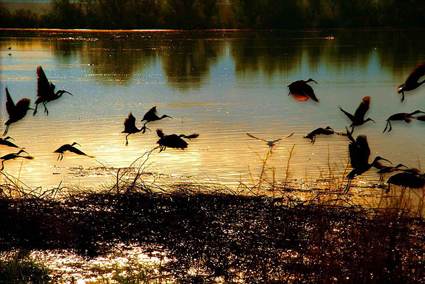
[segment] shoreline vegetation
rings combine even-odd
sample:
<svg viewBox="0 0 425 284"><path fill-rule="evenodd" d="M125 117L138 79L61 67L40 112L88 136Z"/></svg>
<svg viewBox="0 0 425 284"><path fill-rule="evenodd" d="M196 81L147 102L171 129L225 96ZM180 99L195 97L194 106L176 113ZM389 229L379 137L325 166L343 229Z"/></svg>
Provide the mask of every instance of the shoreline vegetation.
<svg viewBox="0 0 425 284"><path fill-rule="evenodd" d="M301 1L287 0L271 1L250 0L246 1L236 0L225 1L215 0L196 1L192 0L135 0L115 1L93 0L54 0L37 7L31 2L31 9L19 8L15 9L6 2L0 4L0 28L44 28L85 29L184 29L188 30L207 29L271 29L348 28L373 28L381 27L403 28L425 28L425 8L420 0L385 1L381 0L353 1L323 0L307 0Z"/></svg>
<svg viewBox="0 0 425 284"><path fill-rule="evenodd" d="M263 165L259 175L252 174L252 186L242 185L237 190L215 184L179 183L171 189L143 180L149 157L148 151L126 168L117 170L115 183L98 191L56 188L43 192L29 192L10 178L1 185L0 206L0 275L27 277L34 283L71 283L79 279L48 264L45 257L40 257L40 252L78 256L87 262L96 258L119 257L125 251L136 247L145 254L160 261L148 264L137 261L137 256L127 257L128 261L125 265L111 264L106 268L97 264L89 269L90 283L168 283L173 282L206 283L212 282L277 283L287 282L308 283L350 282L359 283L417 283L423 280L425 247L424 189L398 188L388 196L375 191L375 195L382 195L378 203L371 205L360 205L353 200L358 194L342 194L346 182L339 171L330 169L323 176L324 188L291 188L286 181L275 181L274 176L275 169L268 166L266 161L273 155L269 152L263 157L258 155ZM290 153L287 165L287 178L290 177ZM414 205L409 197L413 193L418 200ZM75 260L70 261L77 267L85 266Z"/></svg>

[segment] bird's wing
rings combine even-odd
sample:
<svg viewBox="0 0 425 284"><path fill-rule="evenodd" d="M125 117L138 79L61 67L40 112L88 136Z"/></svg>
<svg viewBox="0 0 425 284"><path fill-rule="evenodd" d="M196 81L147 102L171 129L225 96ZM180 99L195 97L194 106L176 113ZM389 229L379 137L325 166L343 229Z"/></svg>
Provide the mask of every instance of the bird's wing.
<svg viewBox="0 0 425 284"><path fill-rule="evenodd" d="M246 133L249 137L259 140L266 142L269 142L267 140L256 137L253 135L249 133Z"/></svg>
<svg viewBox="0 0 425 284"><path fill-rule="evenodd" d="M354 117L364 119L364 117L369 108L370 104L370 96L365 96L356 111L354 115Z"/></svg>
<svg viewBox="0 0 425 284"><path fill-rule="evenodd" d="M80 155L89 156L80 150L72 146L70 146L67 150L76 154Z"/></svg>
<svg viewBox="0 0 425 284"><path fill-rule="evenodd" d="M342 112L352 121L354 121L354 116L350 113L346 111L341 107L339 107Z"/></svg>
<svg viewBox="0 0 425 284"><path fill-rule="evenodd" d="M50 94L52 88L54 90L55 87L54 84L50 83L47 78L41 66L38 66L37 69L37 95L38 97L42 97Z"/></svg>
<svg viewBox="0 0 425 284"><path fill-rule="evenodd" d="M129 130L128 129L133 127L134 126L135 128L135 124L136 120L134 116L133 116L131 112L130 113L127 118L126 118L124 122L124 126L125 130Z"/></svg>
<svg viewBox="0 0 425 284"><path fill-rule="evenodd" d="M279 138L273 141L270 141L274 143L275 143L283 139L284 139L288 138L294 135L294 133L292 133L284 137Z"/></svg>
<svg viewBox="0 0 425 284"><path fill-rule="evenodd" d="M165 136L162 130L163 129L158 129L156 130L158 137L163 138Z"/></svg>
<svg viewBox="0 0 425 284"><path fill-rule="evenodd" d="M197 138L199 135L200 134L194 133L190 135L185 135L181 136L184 137L190 140L191 139Z"/></svg>
<svg viewBox="0 0 425 284"><path fill-rule="evenodd" d="M306 84L304 88L304 90L305 94L313 100L313 101L318 102L319 102L319 101L316 96L313 89L310 85Z"/></svg>
<svg viewBox="0 0 425 284"><path fill-rule="evenodd" d="M9 92L7 87L5 88L6 92L6 109L9 115L12 113L13 113L14 109L15 109L15 105L11 96Z"/></svg>
<svg viewBox="0 0 425 284"><path fill-rule="evenodd" d="M425 62L421 62L415 67L408 77L405 82L405 85L409 85L413 83L417 83L422 76L425 76Z"/></svg>
<svg viewBox="0 0 425 284"><path fill-rule="evenodd" d="M156 107L157 106L153 107L148 111L145 114L142 120L142 121L147 120L152 120L152 116L153 117L157 116L157 112Z"/></svg>
<svg viewBox="0 0 425 284"><path fill-rule="evenodd" d="M351 165L353 168L357 168L368 164L368 160L370 155L370 148L369 148L366 136L361 135L359 136L358 136L355 142L351 142L349 145L349 149Z"/></svg>
<svg viewBox="0 0 425 284"><path fill-rule="evenodd" d="M16 106L16 110L20 110L18 111L23 113L21 114L25 114L27 111L29 107L31 102L30 99L26 98L23 98L17 102Z"/></svg>

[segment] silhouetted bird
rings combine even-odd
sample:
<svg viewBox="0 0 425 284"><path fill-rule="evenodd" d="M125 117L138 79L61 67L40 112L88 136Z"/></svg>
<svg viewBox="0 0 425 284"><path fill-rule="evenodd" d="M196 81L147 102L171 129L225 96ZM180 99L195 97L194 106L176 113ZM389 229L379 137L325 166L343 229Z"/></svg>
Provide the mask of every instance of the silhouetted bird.
<svg viewBox="0 0 425 284"><path fill-rule="evenodd" d="M68 151L74 153L78 155L83 155L92 158L94 158L94 156L90 156L86 154L78 149L74 147L74 145L78 145L81 146L81 145L75 142L70 145L71 144L65 144L60 147L56 150L53 152L59 154L57 160L62 160L64 152Z"/></svg>
<svg viewBox="0 0 425 284"><path fill-rule="evenodd" d="M372 119L368 117L365 121L365 115L369 108L370 104L370 96L365 96L362 100L354 115L351 114L346 111L341 107L339 107L342 112L353 122L350 126L352 129L352 133L354 130L354 126L359 126L363 124L368 121L371 121L376 122Z"/></svg>
<svg viewBox="0 0 425 284"><path fill-rule="evenodd" d="M4 162L10 160L18 158L33 159L35 158L33 157L28 155L26 156L20 156L20 154L24 152L28 154L25 150L20 150L20 151L16 153L12 153L5 155L1 157L0 156L0 160L2 160L2 167L0 171L3 171L4 167Z"/></svg>
<svg viewBox="0 0 425 284"><path fill-rule="evenodd" d="M425 83L425 79L421 82L419 82L419 79L423 76L425 76L425 62L420 62L410 74L407 78L405 82L399 86L397 90L399 94L401 93L402 95L401 102L403 102L405 98L404 96L404 92L413 90Z"/></svg>
<svg viewBox="0 0 425 284"><path fill-rule="evenodd" d="M393 129L392 128L391 121L400 120L402 120L408 123L410 123L412 119L415 119L416 117L412 116L418 113L425 113L425 112L418 110L415 111L411 113L397 113L390 116L386 121L387 121L386 126L384 129L383 134L387 129L389 125L388 133L389 132Z"/></svg>
<svg viewBox="0 0 425 284"><path fill-rule="evenodd" d="M38 75L37 84L37 99L35 102L36 106L33 114L34 116L37 112L38 104L42 103L44 107L46 113L49 114L46 104L51 101L58 99L65 93L66 93L72 96L72 94L67 91L63 90L59 90L55 93L55 85L51 82L49 82L41 66L37 66L37 77Z"/></svg>
<svg viewBox="0 0 425 284"><path fill-rule="evenodd" d="M20 148L17 145L7 140L13 139L11 140L15 140L12 137L8 136L4 138L0 138L0 145L4 145L9 147Z"/></svg>
<svg viewBox="0 0 425 284"><path fill-rule="evenodd" d="M5 122L6 128L3 134L4 137L7 133L10 125L11 124L20 120L26 116L28 110L33 108L29 107L30 103L30 99L26 98L24 98L18 101L16 105L14 103L11 97L7 87L5 88L6 92L6 109L10 118Z"/></svg>
<svg viewBox="0 0 425 284"><path fill-rule="evenodd" d="M396 171L401 171L400 167L406 167L406 168L408 167L402 164L398 164L398 165L394 167L390 166L382 166L377 173L380 174L380 178L379 181L381 182L383 179L385 174L392 173Z"/></svg>
<svg viewBox="0 0 425 284"><path fill-rule="evenodd" d="M390 186L391 184L409 188L423 188L425 185L425 175L421 175L410 173L402 172L404 173L399 173L392 176L388 179L387 184L388 182L388 187L386 191L388 193L390 190Z"/></svg>
<svg viewBox="0 0 425 284"><path fill-rule="evenodd" d="M160 118L157 113L156 106L154 106L147 112L145 114L142 120L140 121L147 121L143 124L145 125L150 122L160 120L164 118L168 117L172 119L172 117L167 115L162 115Z"/></svg>
<svg viewBox="0 0 425 284"><path fill-rule="evenodd" d="M139 129L135 126L136 120L134 116L133 116L131 112L130 112L127 118L125 119L124 124L124 131L121 132L124 133L128 133L126 136L126 147L128 144L128 136L131 134L137 133L142 131L142 135L143 134L147 131L145 130L150 130L145 126L144 126Z"/></svg>
<svg viewBox="0 0 425 284"><path fill-rule="evenodd" d="M289 94L287 95L291 95L298 101L305 101L311 98L313 100L316 102L319 102L314 92L313 88L309 85L306 83L312 82L316 82L314 83L318 84L316 81L310 78L306 81L302 80L298 80L288 85L289 89Z"/></svg>
<svg viewBox="0 0 425 284"><path fill-rule="evenodd" d="M169 135L165 135L161 129L157 129L156 131L158 136L160 138L157 142L160 146L160 153L168 147L179 149L184 149L188 146L187 142L181 138L192 139L196 138L200 135L195 133L190 135L186 135L182 134L178 135L174 134Z"/></svg>
<svg viewBox="0 0 425 284"><path fill-rule="evenodd" d="M307 138L311 140L311 144L314 144L317 135L330 135L335 134L335 131L329 126L325 127L327 128L318 128L307 134L304 138Z"/></svg>
<svg viewBox="0 0 425 284"><path fill-rule="evenodd" d="M293 136L294 133L292 133L284 137L278 138L274 140L267 140L260 138L257 137L249 133L246 133L249 137L266 142L270 149L271 152L273 148L277 143L283 139L289 138L289 137Z"/></svg>
<svg viewBox="0 0 425 284"><path fill-rule="evenodd" d="M347 128L347 135L350 140L349 148L350 160L353 170L346 176L348 180L347 186L344 193L346 193L350 190L351 181L353 178L366 172L372 167L379 169L383 167L379 162L379 160L384 160L392 163L386 159L379 156L376 157L370 165L369 163L370 149L367 141L367 137L363 135L358 136L355 141L351 134Z"/></svg>

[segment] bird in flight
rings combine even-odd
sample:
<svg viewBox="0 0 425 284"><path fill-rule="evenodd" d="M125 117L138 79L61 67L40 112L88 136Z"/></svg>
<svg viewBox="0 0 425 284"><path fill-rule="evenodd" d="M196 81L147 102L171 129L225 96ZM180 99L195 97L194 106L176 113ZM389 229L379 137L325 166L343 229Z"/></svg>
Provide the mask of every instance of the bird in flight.
<svg viewBox="0 0 425 284"><path fill-rule="evenodd" d="M365 115L369 108L371 99L370 96L365 96L359 106L356 110L354 115L346 111L341 107L339 107L340 109L352 122L350 126L352 129L351 133L352 132L354 131L354 126L359 126L367 122L367 121L371 121L376 122L372 119L368 117L365 121Z"/></svg>
<svg viewBox="0 0 425 284"><path fill-rule="evenodd" d="M160 138L157 142L158 145L159 143L160 152L164 151L167 147L178 149L186 149L188 145L186 141L182 139L184 138L190 140L196 138L200 135L196 133L189 135L180 134L180 135L173 134L169 135L165 135L162 130L163 129L158 129L156 131L159 138L160 136Z"/></svg>
<svg viewBox="0 0 425 284"><path fill-rule="evenodd" d="M289 94L287 95L291 95L298 101L306 101L311 98L311 99L316 102L320 102L319 101L316 96L313 89L310 85L307 84L310 82L314 82L318 84L316 81L310 78L306 81L302 80L298 80L288 85L289 89Z"/></svg>
<svg viewBox="0 0 425 284"><path fill-rule="evenodd" d="M5 122L6 128L3 134L4 137L8 132L10 124L17 122L26 116L28 110L33 108L29 108L31 100L27 98L23 98L16 103L16 105L15 105L7 87L5 88L6 94L6 109L9 116L9 119Z"/></svg>
<svg viewBox="0 0 425 284"><path fill-rule="evenodd" d="M5 155L1 157L0 156L0 160L2 160L2 166L0 171L3 171L4 167L4 162L10 160L12 160L18 158L31 159L31 160L35 158L31 156L24 150L22 148L20 151L16 153L12 153ZM24 153L28 154L26 156L22 156L19 154Z"/></svg>
<svg viewBox="0 0 425 284"><path fill-rule="evenodd" d="M63 158L64 152L68 151L76 154L79 155L88 156L86 157L94 158L94 156L90 156L86 154L80 150L74 147L74 145L77 145L82 146L76 142L71 143L73 144L65 144L60 147L53 152L59 154L57 160L62 160Z"/></svg>
<svg viewBox="0 0 425 284"><path fill-rule="evenodd" d="M135 124L136 122L136 118L132 115L131 111L126 119L125 118L124 125L124 131L121 132L123 133L127 133L126 138L126 147L128 144L128 136L131 134L137 133L142 131L142 135L143 134L147 131L145 130L150 130L144 124L139 130L136 126Z"/></svg>
<svg viewBox="0 0 425 284"><path fill-rule="evenodd" d="M155 106L150 109L150 110L146 112L142 120L140 121L147 121L143 124L145 125L150 122L159 120L163 119L167 117L173 119L171 116L165 115L165 114L160 117L158 115L156 108L156 106Z"/></svg>
<svg viewBox="0 0 425 284"><path fill-rule="evenodd" d="M404 92L413 90L425 83L425 79L419 83L419 79L424 76L425 76L425 60L424 62L420 62L413 70L407 78L404 83L400 85L397 89L397 92L402 95L402 97L400 101L403 102L405 98Z"/></svg>
<svg viewBox="0 0 425 284"><path fill-rule="evenodd" d="M279 138L272 140L268 140L260 138L257 137L249 133L245 133L250 137L265 142L267 146L269 146L271 152L276 145L277 147L277 143L284 139L291 137L295 133L292 133L284 137Z"/></svg>
<svg viewBox="0 0 425 284"><path fill-rule="evenodd" d="M48 114L49 114L46 104L50 102L51 101L59 99L64 93L66 93L72 96L73 95L69 92L64 90L59 90L55 92L55 85L51 82L49 82L41 66L38 66L37 69L37 99L35 102L36 106L33 115L37 114L37 109L39 104L42 103L44 107L44 111Z"/></svg>

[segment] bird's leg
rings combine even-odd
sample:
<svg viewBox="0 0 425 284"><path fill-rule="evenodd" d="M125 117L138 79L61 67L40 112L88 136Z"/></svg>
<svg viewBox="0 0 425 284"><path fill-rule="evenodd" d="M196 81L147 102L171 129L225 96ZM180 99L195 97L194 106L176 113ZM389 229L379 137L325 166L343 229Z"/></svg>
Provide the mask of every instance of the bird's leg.
<svg viewBox="0 0 425 284"><path fill-rule="evenodd" d="M388 183L388 187L385 192L385 193L389 193L390 191L390 183Z"/></svg>
<svg viewBox="0 0 425 284"><path fill-rule="evenodd" d="M388 118L387 123L384 129L383 133L385 133L389 125L391 128L391 123L389 119ZM387 131L389 132L392 130Z"/></svg>
<svg viewBox="0 0 425 284"><path fill-rule="evenodd" d="M3 134L3 136L6 136L7 132L8 134L9 125L6 125L6 128Z"/></svg>
<svg viewBox="0 0 425 284"><path fill-rule="evenodd" d="M129 135L126 135L126 142L125 146L128 146L128 136L131 134L127 134Z"/></svg>
<svg viewBox="0 0 425 284"><path fill-rule="evenodd" d="M57 160L58 162L61 154L59 152Z"/></svg>
<svg viewBox="0 0 425 284"><path fill-rule="evenodd" d="M37 112L38 104L36 104L36 106L34 110L33 114L34 116Z"/></svg>
<svg viewBox="0 0 425 284"><path fill-rule="evenodd" d="M344 191L344 194L347 194L351 186L351 180L353 179L349 178L347 184L347 185Z"/></svg>
<svg viewBox="0 0 425 284"><path fill-rule="evenodd" d="M404 96L404 91L402 91L401 94L402 94L402 98L401 98L400 102L404 102L405 97Z"/></svg>
<svg viewBox="0 0 425 284"><path fill-rule="evenodd" d="M44 102L43 104L45 111L43 112L47 113L48 116L49 114L49 112L46 106L46 103L48 102Z"/></svg>
<svg viewBox="0 0 425 284"><path fill-rule="evenodd" d="M0 172L3 171L4 167L4 160L2 160L2 167L0 171Z"/></svg>

